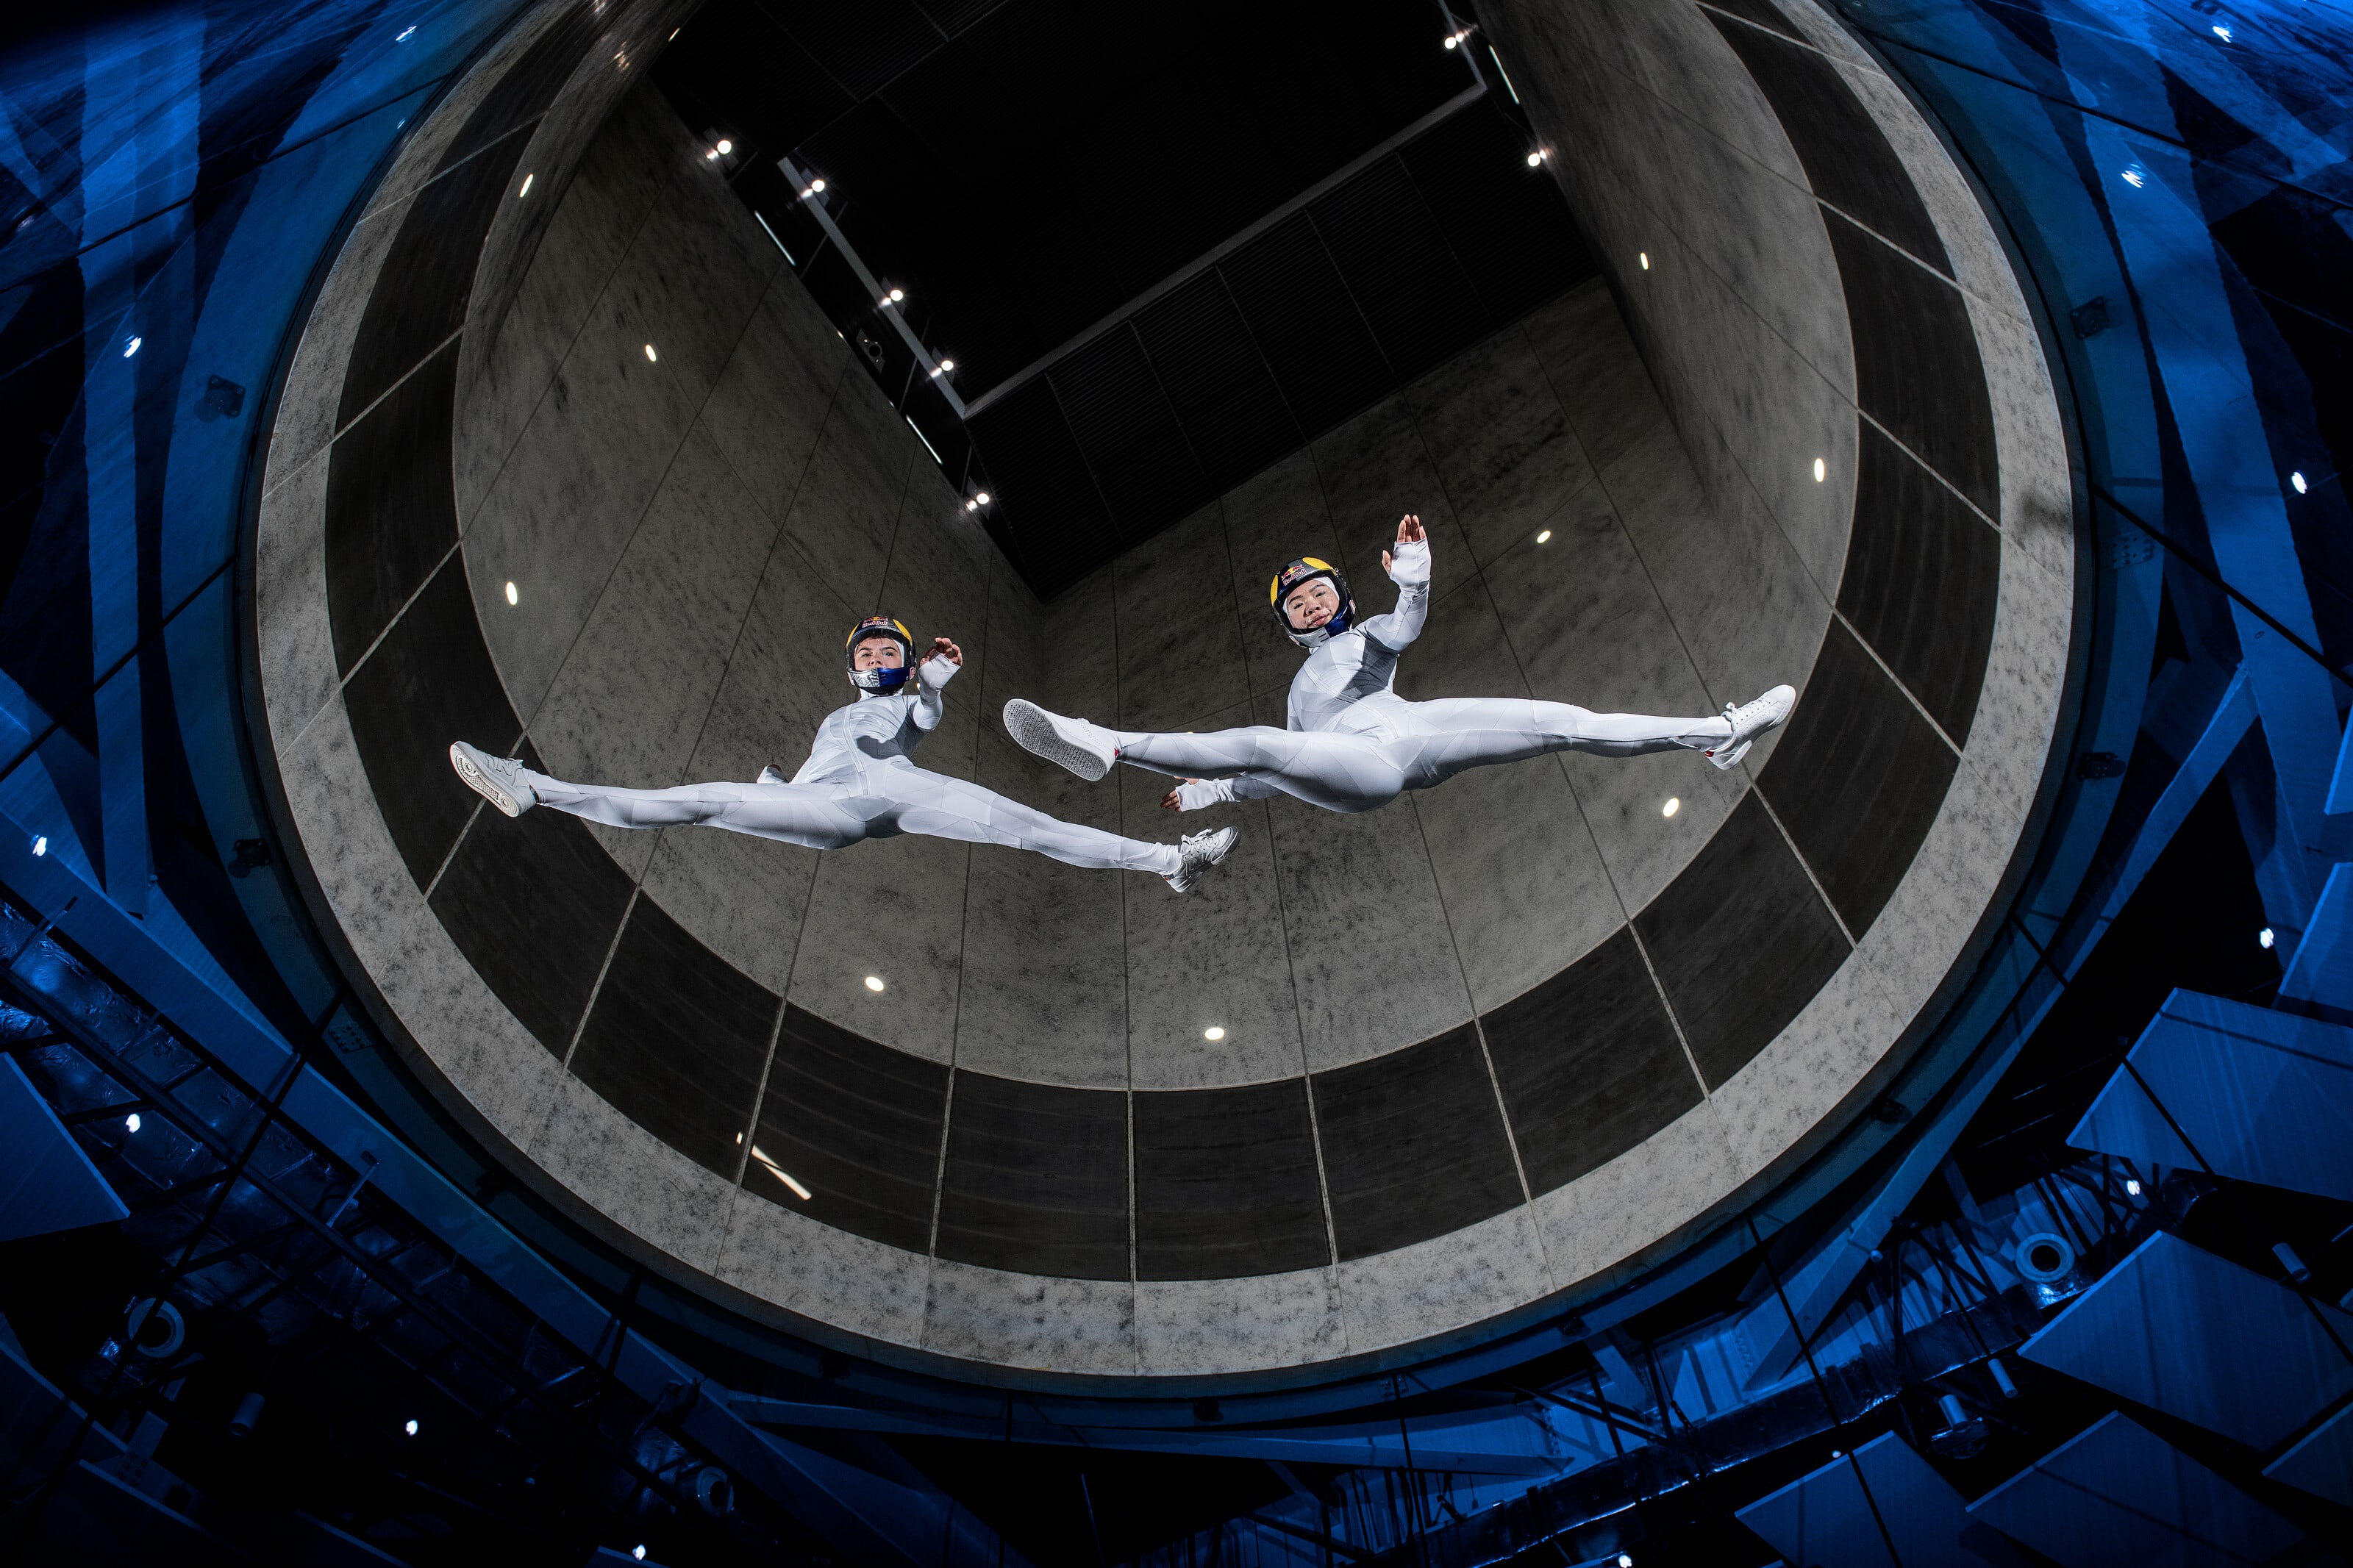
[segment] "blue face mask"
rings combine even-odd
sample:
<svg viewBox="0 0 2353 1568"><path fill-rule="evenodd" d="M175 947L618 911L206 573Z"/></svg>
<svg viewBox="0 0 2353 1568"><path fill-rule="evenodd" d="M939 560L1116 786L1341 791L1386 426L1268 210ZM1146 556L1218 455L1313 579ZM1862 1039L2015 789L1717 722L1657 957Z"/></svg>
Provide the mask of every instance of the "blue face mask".
<svg viewBox="0 0 2353 1568"><path fill-rule="evenodd" d="M904 685L911 672L904 666L897 667L879 667L864 670L850 671L851 681L861 690L872 693L884 694L894 691Z"/></svg>

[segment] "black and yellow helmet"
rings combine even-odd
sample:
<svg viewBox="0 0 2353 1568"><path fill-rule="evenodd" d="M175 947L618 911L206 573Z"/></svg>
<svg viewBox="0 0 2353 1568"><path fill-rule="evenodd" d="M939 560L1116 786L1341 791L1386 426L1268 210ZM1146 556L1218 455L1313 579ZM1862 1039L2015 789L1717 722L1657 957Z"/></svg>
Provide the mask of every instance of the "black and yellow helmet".
<svg viewBox="0 0 2353 1568"><path fill-rule="evenodd" d="M1349 628L1355 611L1353 596L1344 574L1337 568L1322 560L1307 556L1291 562L1276 574L1270 584L1270 604L1292 640L1302 647L1313 649ZM1284 608L1284 599L1300 584L1318 577L1329 579L1340 601L1340 607L1324 626L1303 629L1293 623Z"/></svg>
<svg viewBox="0 0 2353 1568"><path fill-rule="evenodd" d="M865 692L887 693L900 689L913 673L914 645L911 635L903 624L890 616L878 615L864 618L856 625L845 642L845 668L853 685ZM861 642L878 637L892 639L900 645L902 657L899 668L877 668L860 671L855 666L855 651Z"/></svg>

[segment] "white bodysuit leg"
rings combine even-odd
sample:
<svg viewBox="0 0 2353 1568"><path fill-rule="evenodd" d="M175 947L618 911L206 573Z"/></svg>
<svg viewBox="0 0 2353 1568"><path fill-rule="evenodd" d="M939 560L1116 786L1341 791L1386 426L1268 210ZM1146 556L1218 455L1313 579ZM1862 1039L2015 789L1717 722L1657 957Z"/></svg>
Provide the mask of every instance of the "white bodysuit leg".
<svg viewBox="0 0 2353 1568"><path fill-rule="evenodd" d="M1429 787L1471 767L1523 760L1555 752L1572 750L1607 757L1621 758L1680 749L1703 749L1729 739L1732 726L1721 716L1700 719L1595 712L1569 704L1518 699L1453 699L1399 704L1407 710L1394 745L1411 753L1398 757L1413 788Z"/></svg>
<svg viewBox="0 0 2353 1568"><path fill-rule="evenodd" d="M808 784L707 783L653 791L573 784L527 770L522 775L543 805L609 826L632 828L694 825L713 826L823 850L907 833L1032 850L1087 868L1127 868L1166 876L1178 870L1182 858L1176 846L1145 842L1061 821L982 787L893 761L868 765L851 778Z"/></svg>
<svg viewBox="0 0 2353 1568"><path fill-rule="evenodd" d="M1408 774L1389 749L1372 734L1349 731L1303 731L1256 726L1198 733L1130 733L1119 735L1120 761L1174 776L1236 781L1238 797L1282 793L1326 809L1345 813L1367 811L1388 803L1408 786Z"/></svg>
<svg viewBox="0 0 2353 1568"><path fill-rule="evenodd" d="M1261 726L1203 733L1118 733L1119 761L1172 775L1235 781L1229 799L1279 792L1344 814L1377 809L1407 789L1430 787L1471 767L1517 761L1567 749L1619 758L1675 749L1701 749L1729 738L1730 725L1722 718L1679 718L1593 712L1572 705L1520 699L1457 699L1412 703L1382 692L1345 709L1345 729L1301 732Z"/></svg>

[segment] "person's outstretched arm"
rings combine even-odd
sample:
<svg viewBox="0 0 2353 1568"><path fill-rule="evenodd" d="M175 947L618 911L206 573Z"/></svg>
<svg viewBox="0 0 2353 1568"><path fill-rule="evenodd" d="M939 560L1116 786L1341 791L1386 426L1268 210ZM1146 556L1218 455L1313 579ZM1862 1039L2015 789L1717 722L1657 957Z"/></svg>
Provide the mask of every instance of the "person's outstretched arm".
<svg viewBox="0 0 2353 1568"><path fill-rule="evenodd" d="M1163 809L1176 811L1198 810L1216 805L1243 800L1272 797L1282 793L1274 784L1246 773L1227 779L1210 780L1186 778L1165 795L1160 804Z"/></svg>
<svg viewBox="0 0 2353 1568"><path fill-rule="evenodd" d="M1426 531L1417 514L1408 514L1398 523L1394 552L1384 551L1382 565L1399 591L1396 607L1388 613L1362 624L1364 634L1393 651L1401 651L1418 638L1426 621L1431 577L1430 552Z"/></svg>
<svg viewBox="0 0 2353 1568"><path fill-rule="evenodd" d="M912 706L911 717L917 729L926 733L937 728L944 716L944 689L960 668L964 658L958 647L949 637L938 637L920 662L916 673L917 700Z"/></svg>

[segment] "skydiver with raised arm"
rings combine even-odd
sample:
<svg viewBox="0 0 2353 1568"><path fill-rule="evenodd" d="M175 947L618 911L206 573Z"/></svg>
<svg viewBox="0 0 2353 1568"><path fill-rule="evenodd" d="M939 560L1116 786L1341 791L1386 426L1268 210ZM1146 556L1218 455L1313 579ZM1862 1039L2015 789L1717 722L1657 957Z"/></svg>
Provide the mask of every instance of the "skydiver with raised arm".
<svg viewBox="0 0 2353 1568"><path fill-rule="evenodd" d="M1089 780L1100 780L1119 762L1178 778L1161 804L1176 812L1282 793L1332 811L1356 813L1377 809L1407 790L1430 788L1467 769L1569 750L1620 758L1682 748L1700 752L1720 770L1736 766L1757 738L1787 720L1796 695L1786 684L1714 717L1681 718L1598 712L1559 702L1499 698L1407 701L1392 690L1398 659L1422 630L1430 600L1430 546L1418 515L1404 516L1381 564L1399 591L1395 610L1358 623L1356 603L1339 569L1313 557L1292 561L1271 582L1270 604L1292 640L1310 653L1289 689L1287 727L1251 726L1203 733L1121 732L1015 699L1004 710L1005 727L1019 744Z"/></svg>
<svg viewBox="0 0 2353 1568"><path fill-rule="evenodd" d="M859 622L845 643L845 667L858 698L822 720L807 759L789 780L772 763L751 784L711 783L645 791L560 781L458 741L448 751L459 779L510 817L542 805L618 828L706 825L824 850L906 833L1031 850L1073 866L1152 871L1182 894L1227 856L1239 834L1233 827L1186 836L1176 845L1139 841L1057 819L972 783L920 769L910 760L916 746L944 717L944 689L964 662L960 648L945 637L934 638L918 668L913 638L902 623L881 615Z"/></svg>

